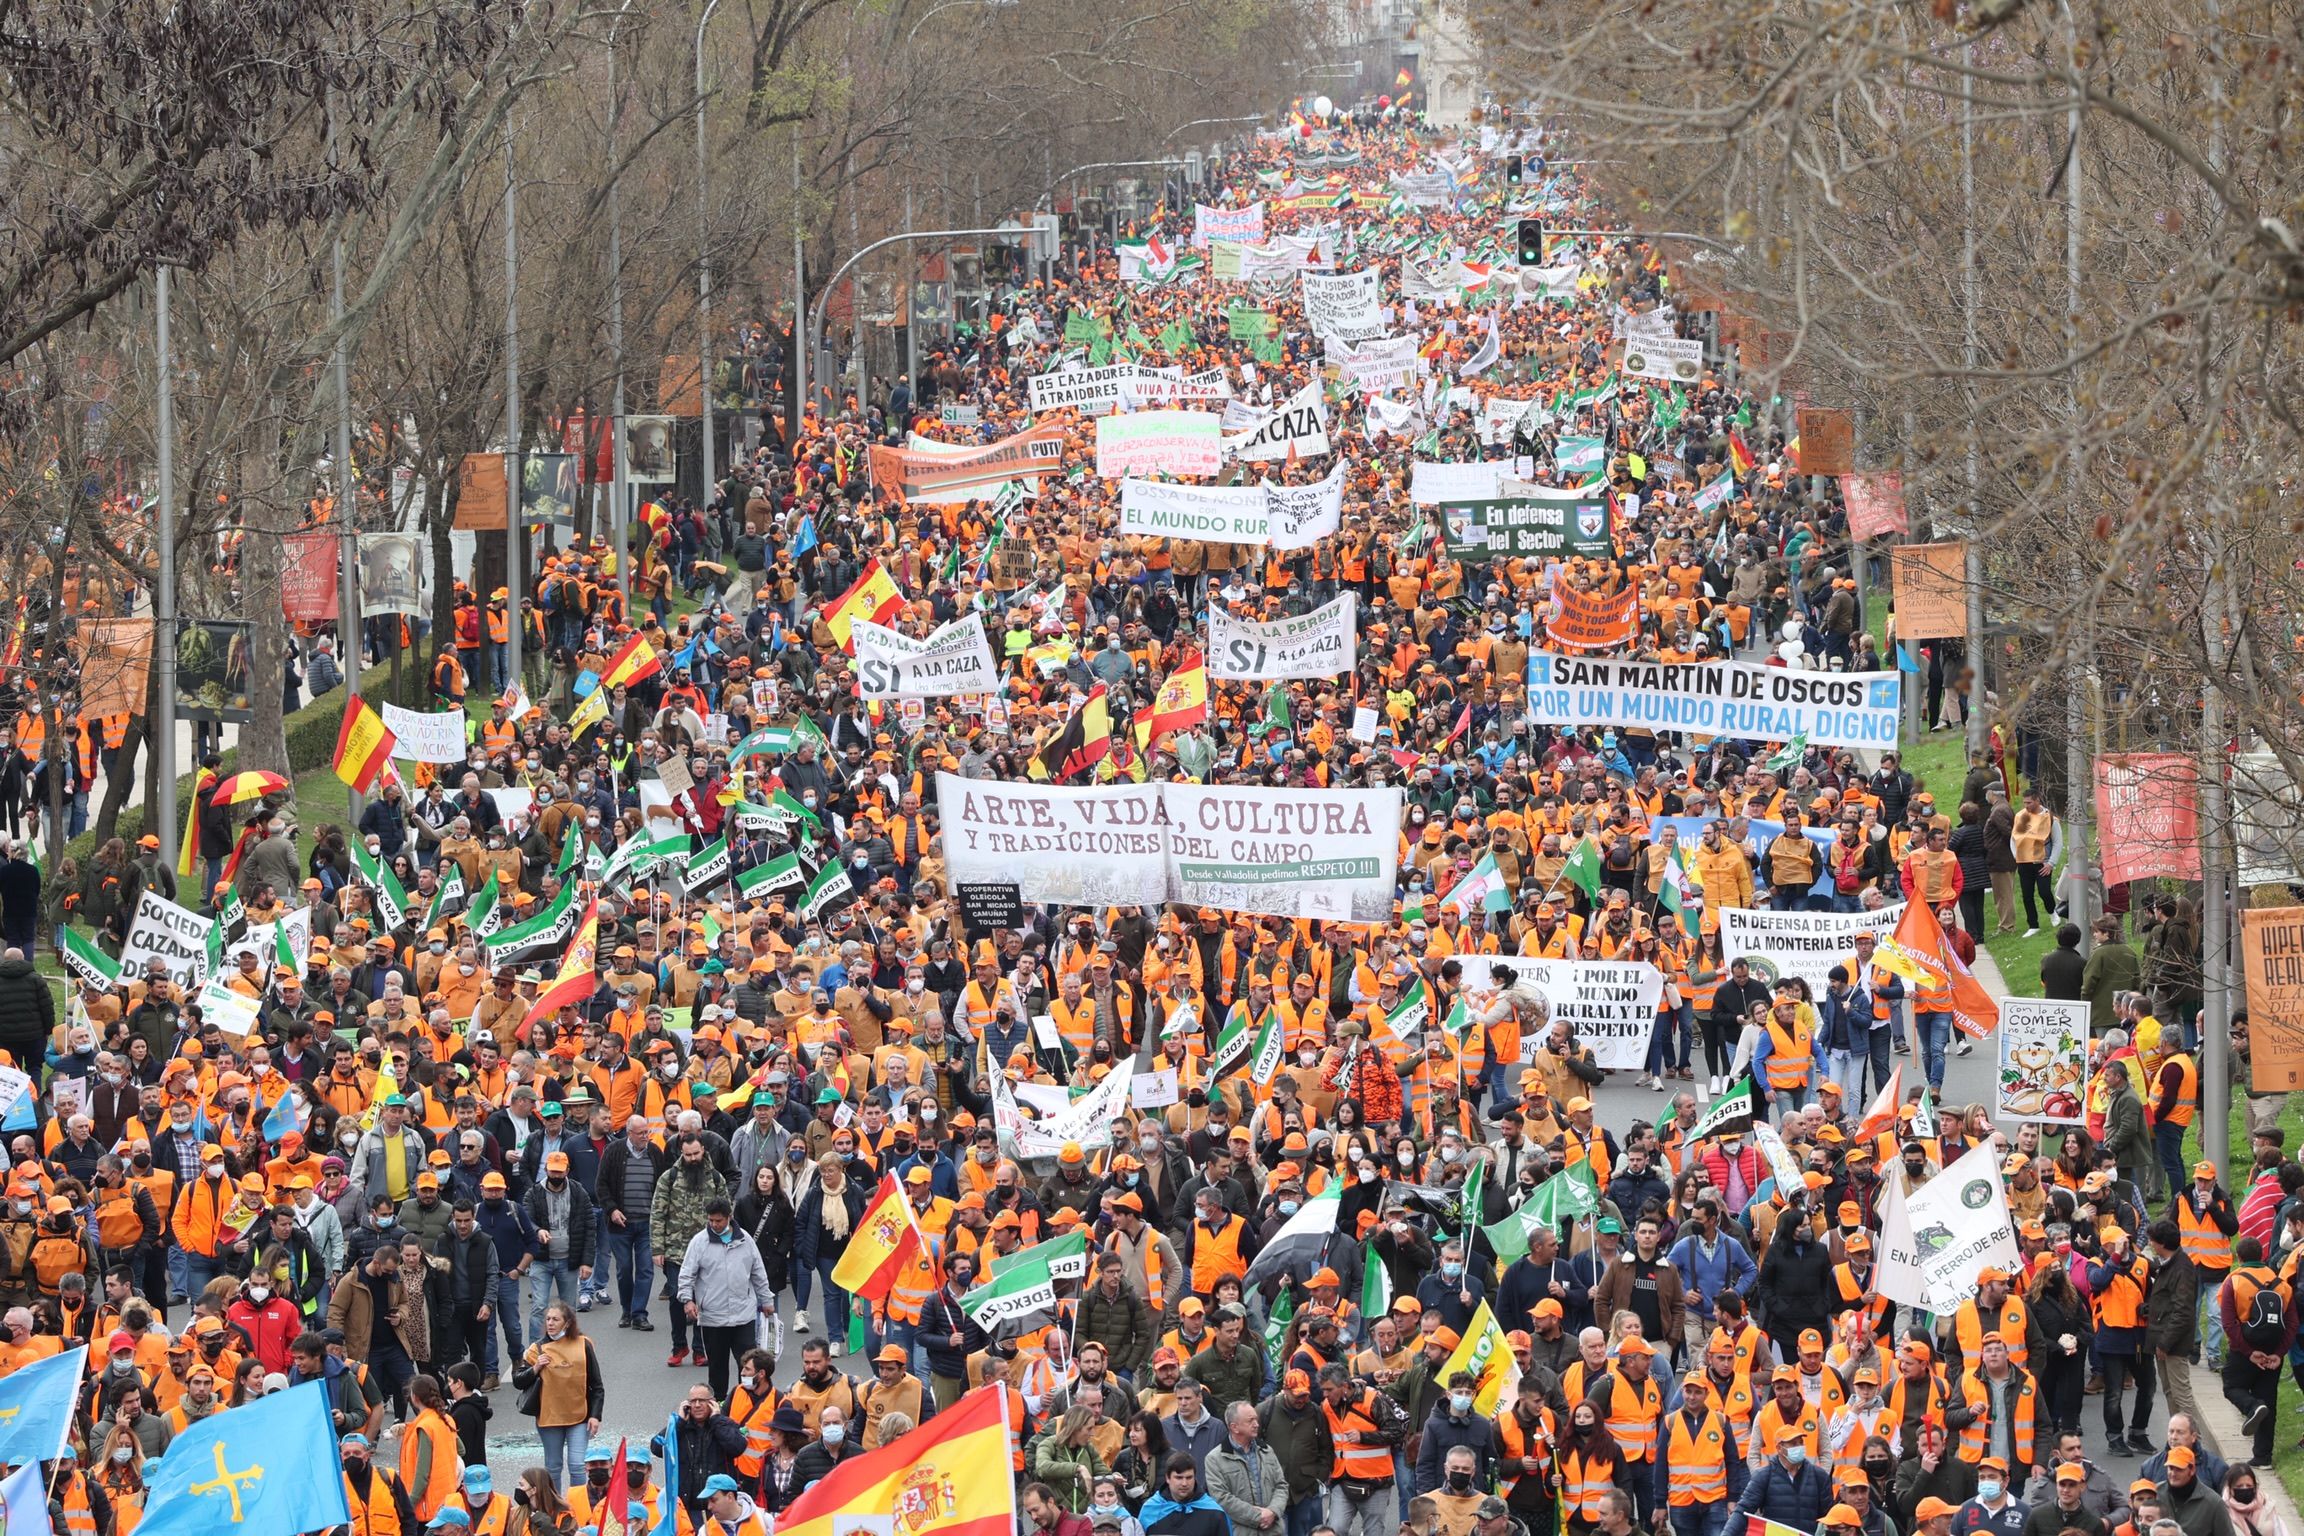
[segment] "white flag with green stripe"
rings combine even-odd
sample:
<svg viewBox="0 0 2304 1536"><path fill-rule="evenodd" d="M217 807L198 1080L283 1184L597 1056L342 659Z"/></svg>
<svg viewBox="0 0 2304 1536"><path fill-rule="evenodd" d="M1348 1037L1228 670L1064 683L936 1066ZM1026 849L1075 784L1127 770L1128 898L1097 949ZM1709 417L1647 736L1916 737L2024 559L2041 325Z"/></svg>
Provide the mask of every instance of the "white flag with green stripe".
<svg viewBox="0 0 2304 1536"><path fill-rule="evenodd" d="M484 941L501 930L503 923L499 882L496 872L491 868L490 874L474 898L465 909L464 916L468 928L475 937Z"/></svg>
<svg viewBox="0 0 2304 1536"><path fill-rule="evenodd" d="M58 927L59 953L63 964L88 985L102 989L109 989L119 983L122 973L121 965L101 949L95 942L68 925Z"/></svg>
<svg viewBox="0 0 2304 1536"><path fill-rule="evenodd" d="M353 839L347 844L355 869L362 880L373 892L378 915L386 932L400 928L407 919L409 898L393 872L366 849L363 840Z"/></svg>
<svg viewBox="0 0 2304 1536"><path fill-rule="evenodd" d="M462 902L465 892L461 866L452 860L442 860L446 873L438 880L435 892L423 918L423 927L428 931L443 924L451 914L450 909L453 904Z"/></svg>
<svg viewBox="0 0 2304 1536"><path fill-rule="evenodd" d="M1086 1231L1078 1231L1028 1247L997 1263L993 1273L961 1297L961 1309L988 1332L998 1324L1055 1309L1058 1264L1076 1262L1085 1273Z"/></svg>
<svg viewBox="0 0 2304 1536"><path fill-rule="evenodd" d="M802 885L806 879L796 852L786 852L740 873L736 878L737 889L747 900L761 900L781 890Z"/></svg>

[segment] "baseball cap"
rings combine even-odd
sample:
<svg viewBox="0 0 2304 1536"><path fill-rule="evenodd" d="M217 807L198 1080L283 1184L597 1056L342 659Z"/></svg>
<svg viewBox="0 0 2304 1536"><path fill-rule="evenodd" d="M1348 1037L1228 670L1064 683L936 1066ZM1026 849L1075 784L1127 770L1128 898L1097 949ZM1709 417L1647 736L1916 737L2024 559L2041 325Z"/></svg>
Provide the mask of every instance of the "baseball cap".
<svg viewBox="0 0 2304 1536"><path fill-rule="evenodd" d="M1935 1496L1928 1496L1920 1500L1915 1509L1915 1516L1918 1521L1923 1522L1957 1513L1957 1507Z"/></svg>
<svg viewBox="0 0 2304 1536"><path fill-rule="evenodd" d="M2191 1447L2176 1446L2167 1448L2165 1458L2167 1466L2191 1468L2197 1466L2197 1455Z"/></svg>
<svg viewBox="0 0 2304 1536"><path fill-rule="evenodd" d="M2059 1482L2085 1482L2087 1475L2086 1469L2078 1464L2069 1463L2058 1466L2055 1473L2055 1480Z"/></svg>
<svg viewBox="0 0 2304 1536"><path fill-rule="evenodd" d="M1826 1528L1843 1527L1859 1529L1862 1525L1862 1519L1852 1507L1844 1503L1834 1504L1821 1523Z"/></svg>
<svg viewBox="0 0 2304 1536"><path fill-rule="evenodd" d="M706 1496L721 1493L740 1493L741 1489L734 1479L725 1474L714 1474L706 1479L701 1491Z"/></svg>

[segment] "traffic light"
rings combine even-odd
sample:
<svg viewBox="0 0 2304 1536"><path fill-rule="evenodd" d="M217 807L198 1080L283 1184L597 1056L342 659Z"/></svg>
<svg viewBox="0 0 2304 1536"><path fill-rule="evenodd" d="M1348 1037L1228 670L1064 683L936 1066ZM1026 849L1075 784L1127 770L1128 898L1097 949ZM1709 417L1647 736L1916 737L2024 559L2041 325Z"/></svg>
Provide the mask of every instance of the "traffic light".
<svg viewBox="0 0 2304 1536"><path fill-rule="evenodd" d="M1521 184L1523 175L1523 158L1515 153L1507 158L1505 169L1505 181L1510 186L1516 187Z"/></svg>
<svg viewBox="0 0 2304 1536"><path fill-rule="evenodd" d="M1541 219L1520 219L1517 224L1517 248L1519 264L1523 266L1542 266L1544 259L1544 227Z"/></svg>

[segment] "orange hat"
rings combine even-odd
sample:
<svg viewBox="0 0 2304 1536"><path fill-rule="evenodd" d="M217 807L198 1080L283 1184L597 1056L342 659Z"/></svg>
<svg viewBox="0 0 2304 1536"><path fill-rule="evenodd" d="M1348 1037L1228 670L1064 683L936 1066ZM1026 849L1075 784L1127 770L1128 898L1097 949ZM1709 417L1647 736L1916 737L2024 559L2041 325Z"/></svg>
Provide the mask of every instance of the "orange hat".
<svg viewBox="0 0 2304 1536"><path fill-rule="evenodd" d="M1771 1375L1771 1384L1799 1384L1799 1373L1796 1367L1787 1365L1776 1366Z"/></svg>
<svg viewBox="0 0 2304 1536"><path fill-rule="evenodd" d="M1532 1316L1539 1318L1549 1316L1557 1318L1564 1318L1564 1307L1558 1299L1548 1297L1539 1301L1532 1310Z"/></svg>
<svg viewBox="0 0 2304 1536"><path fill-rule="evenodd" d="M1825 1528L1861 1528L1863 1523L1862 1518L1850 1505L1843 1503L1835 1503L1820 1524Z"/></svg>
<svg viewBox="0 0 2304 1536"><path fill-rule="evenodd" d="M1620 1357L1652 1357L1655 1352L1652 1346L1642 1337L1635 1335L1624 1338L1618 1345L1618 1353Z"/></svg>
<svg viewBox="0 0 2304 1536"><path fill-rule="evenodd" d="M1308 1288L1341 1287L1341 1279L1332 1268L1324 1266L1312 1273L1305 1283Z"/></svg>
<svg viewBox="0 0 2304 1536"><path fill-rule="evenodd" d="M1915 1517L1920 1523L1957 1514L1957 1507L1935 1496L1928 1496L1920 1500L1915 1509Z"/></svg>
<svg viewBox="0 0 2304 1536"><path fill-rule="evenodd" d="M1811 1350L1821 1351L1825 1347L1822 1333L1818 1329L1810 1328L1802 1331L1798 1337L1797 1344L1798 1352L1805 1353Z"/></svg>
<svg viewBox="0 0 2304 1536"><path fill-rule="evenodd" d="M2168 1466L2192 1468L2197 1466L2197 1456L2193 1448L2185 1446L2174 1446L2167 1449L2165 1453L2165 1461Z"/></svg>
<svg viewBox="0 0 2304 1536"><path fill-rule="evenodd" d="M1453 1329L1443 1326L1432 1335L1433 1339L1451 1352L1461 1344L1461 1336Z"/></svg>

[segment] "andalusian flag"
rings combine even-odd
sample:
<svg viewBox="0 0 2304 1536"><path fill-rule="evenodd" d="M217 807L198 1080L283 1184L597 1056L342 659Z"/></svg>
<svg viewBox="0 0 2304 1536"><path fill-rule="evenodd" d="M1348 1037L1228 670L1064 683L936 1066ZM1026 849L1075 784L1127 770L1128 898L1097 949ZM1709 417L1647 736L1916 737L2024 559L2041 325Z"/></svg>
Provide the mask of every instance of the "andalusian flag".
<svg viewBox="0 0 2304 1536"><path fill-rule="evenodd" d="M1803 731L1798 733L1778 751L1764 760L1763 766L1772 772L1786 773L1799 766L1806 756L1809 744L1807 733Z"/></svg>
<svg viewBox="0 0 2304 1536"><path fill-rule="evenodd" d="M576 1005L593 994L597 987L596 961L599 921L596 900L589 904L552 979L539 993L518 1033L524 1040L530 1026L539 1021L551 1019L561 1007Z"/></svg>
<svg viewBox="0 0 2304 1536"><path fill-rule="evenodd" d="M1493 913L1508 910L1512 899L1511 890L1492 852L1484 852L1476 864L1451 889L1441 904L1468 915L1475 905L1485 912Z"/></svg>
<svg viewBox="0 0 2304 1536"><path fill-rule="evenodd" d="M1011 1386L995 1382L971 1392L891 1444L841 1462L775 1518L778 1536L831 1536L854 1527L857 1511L893 1512L906 1536L1011 1536L1017 1525L1015 1486L1012 1474Z"/></svg>
<svg viewBox="0 0 2304 1536"><path fill-rule="evenodd" d="M1597 900L1601 882L1600 855L1596 845L1588 835L1579 839L1560 872L1560 877L1581 889L1589 900Z"/></svg>
<svg viewBox="0 0 2304 1536"><path fill-rule="evenodd" d="M833 1282L852 1294L876 1301L884 1298L923 1242L904 1194L893 1174L887 1174L852 1232L832 1275Z"/></svg>
<svg viewBox="0 0 2304 1536"><path fill-rule="evenodd" d="M390 868L366 850L364 839L355 837L348 840L347 846L357 873L374 892L376 906L384 930L398 929L407 919L409 898Z"/></svg>
<svg viewBox="0 0 2304 1536"><path fill-rule="evenodd" d="M1587 1160L1573 1165L1540 1184L1513 1212L1481 1229L1501 1261L1508 1263L1525 1255L1535 1232L1547 1229L1557 1231L1561 1221L1589 1217L1600 1209L1592 1164Z"/></svg>
<svg viewBox="0 0 2304 1536"><path fill-rule="evenodd" d="M826 621L835 639L844 651L853 654L852 625L860 619L885 625L903 605L902 593L876 557L867 566L856 582L827 610Z"/></svg>
<svg viewBox="0 0 2304 1536"><path fill-rule="evenodd" d="M380 714L361 697L355 696L347 700L333 759L333 770L338 778L355 792L366 793L372 788L381 769L389 760L397 739L385 724Z"/></svg>
<svg viewBox="0 0 2304 1536"><path fill-rule="evenodd" d="M1286 1364L1285 1346L1288 1327L1294 1316L1295 1308L1292 1290L1284 1287L1269 1311L1263 1329L1263 1343L1266 1360L1272 1376L1279 1377Z"/></svg>
<svg viewBox="0 0 2304 1536"><path fill-rule="evenodd" d="M1687 872L1684 863L1684 852L1676 845L1666 857L1659 884L1659 907L1678 920L1685 931L1693 938L1698 932L1698 916L1686 903Z"/></svg>
<svg viewBox="0 0 2304 1536"><path fill-rule="evenodd" d="M656 674L662 667L661 657L644 636L635 633L610 659L603 669L596 694L604 694L618 687L626 687Z"/></svg>

